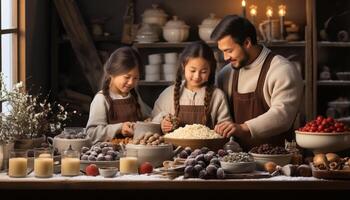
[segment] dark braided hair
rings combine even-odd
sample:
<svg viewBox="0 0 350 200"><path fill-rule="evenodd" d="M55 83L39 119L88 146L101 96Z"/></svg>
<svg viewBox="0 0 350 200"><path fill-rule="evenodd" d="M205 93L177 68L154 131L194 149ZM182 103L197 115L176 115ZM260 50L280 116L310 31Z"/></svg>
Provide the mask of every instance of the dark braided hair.
<svg viewBox="0 0 350 200"><path fill-rule="evenodd" d="M131 47L125 46L118 49L114 51L106 62L104 66L104 78L102 82L102 91L109 105L111 110L113 111L113 106L112 99L109 93L109 88L111 80L111 77L117 76L128 72L136 66L140 71L143 66L143 64L139 54L136 50ZM138 96L134 88L130 92L137 106L137 114L139 119L143 118L142 117L141 110L140 106L138 102ZM112 112L112 117L116 117L116 113Z"/></svg>
<svg viewBox="0 0 350 200"><path fill-rule="evenodd" d="M205 84L206 86L206 92L204 101L205 111L206 115L203 118L203 124L208 124L211 119L210 114L210 105L213 92L215 88L214 85L215 81L216 65L216 60L214 56L213 51L205 42L201 41L196 41L198 42L193 42L185 47L183 51L180 56L178 69L175 83L174 92L174 104L175 116L178 117L180 107L179 103L180 95L180 90L182 81L182 77L184 74L184 69L186 65L191 58L201 58L205 59L208 63L210 67L210 72L208 80Z"/></svg>

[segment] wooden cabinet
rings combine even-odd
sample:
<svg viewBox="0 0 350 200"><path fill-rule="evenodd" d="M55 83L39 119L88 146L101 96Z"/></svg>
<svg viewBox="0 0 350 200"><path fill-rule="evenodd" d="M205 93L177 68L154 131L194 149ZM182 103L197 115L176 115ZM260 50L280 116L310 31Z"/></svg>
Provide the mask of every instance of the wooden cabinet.
<svg viewBox="0 0 350 200"><path fill-rule="evenodd" d="M350 30L349 26L350 22L350 2L342 0L337 0L333 1L317 1L313 2L316 13L316 17L313 22L316 26L314 34L314 67L313 72L315 81L313 86L315 99L314 104L314 115L328 115L339 119L349 124L350 122L350 115L349 111L350 105L350 93L348 92L350 88L350 78L337 76L339 72L350 72ZM330 75L330 79L324 76L326 67L329 69Z"/></svg>

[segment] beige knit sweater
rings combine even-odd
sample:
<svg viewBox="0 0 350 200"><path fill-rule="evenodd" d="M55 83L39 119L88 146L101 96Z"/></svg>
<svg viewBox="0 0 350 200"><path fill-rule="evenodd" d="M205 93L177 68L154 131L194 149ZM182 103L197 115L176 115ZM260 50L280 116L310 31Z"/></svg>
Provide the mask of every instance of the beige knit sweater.
<svg viewBox="0 0 350 200"><path fill-rule="evenodd" d="M107 113L109 109L109 105L107 101L101 91L96 94L90 106L89 119L87 123L86 130L93 143L93 144L104 141L110 140L114 138L116 134L120 134L123 123L111 124L107 124ZM150 116L151 109L143 102L138 94L138 101L141 108L141 112L145 118ZM120 95L110 92L111 99L126 99L131 97L131 95L124 97Z"/></svg>
<svg viewBox="0 0 350 200"><path fill-rule="evenodd" d="M292 126L300 106L304 87L301 75L297 68L284 57L277 55L273 59L265 80L263 91L264 97L270 108L266 113L245 122L250 130L252 137L266 138L287 131ZM246 93L253 92L256 88L259 75L264 61L270 51L265 46L262 51L255 61L249 65L244 67L240 71L237 89L239 93ZM227 96L229 104L232 110L232 85L233 73L236 73L229 64L222 69L218 75L218 79L217 80L219 88L222 88Z"/></svg>
<svg viewBox="0 0 350 200"><path fill-rule="evenodd" d="M174 103L174 85L167 88L161 93L159 97L156 101L152 112L153 122L161 122L164 116L168 114L175 114ZM213 93L211 103L211 114L212 122L215 126L218 123L229 120L231 120L229 109L224 93L220 89L216 88ZM184 81L180 91L181 95L179 101L180 105L204 105L205 91L205 87L203 87L197 91L193 92L190 90L184 87Z"/></svg>

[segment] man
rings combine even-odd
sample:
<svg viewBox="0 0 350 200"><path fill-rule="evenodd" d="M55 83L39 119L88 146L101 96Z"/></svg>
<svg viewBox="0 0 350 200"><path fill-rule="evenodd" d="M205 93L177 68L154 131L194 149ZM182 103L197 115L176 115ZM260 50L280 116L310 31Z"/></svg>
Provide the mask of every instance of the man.
<svg viewBox="0 0 350 200"><path fill-rule="evenodd" d="M300 104L303 91L303 81L301 75L294 65L290 63L287 59L279 55L275 55L267 48L261 45L257 44L256 32L255 28L247 19L234 15L228 15L217 25L210 38L218 42L218 47L223 53L224 59L230 63L222 69L218 75L218 86L224 91L227 96L231 113L234 123L229 121L218 124L214 129L218 132L222 132L225 137L235 136L238 141L245 151L249 151L253 147L265 143L284 146L285 139L291 139L293 132L293 126Z"/></svg>

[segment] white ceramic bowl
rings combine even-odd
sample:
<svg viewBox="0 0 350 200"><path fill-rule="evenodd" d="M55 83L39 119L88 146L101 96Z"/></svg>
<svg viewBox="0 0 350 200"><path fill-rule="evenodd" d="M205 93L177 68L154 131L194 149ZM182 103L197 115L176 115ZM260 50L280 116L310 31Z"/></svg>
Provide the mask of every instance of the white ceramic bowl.
<svg viewBox="0 0 350 200"><path fill-rule="evenodd" d="M151 163L153 167L160 167L162 166L164 161L167 160L171 160L174 156L175 152L173 150L173 146L170 144L158 145L154 146L142 145L127 144L126 147L126 156L135 157L139 158L138 159L138 163L139 165L145 162L149 162Z"/></svg>
<svg viewBox="0 0 350 200"><path fill-rule="evenodd" d="M176 64L178 60L178 54L175 52L171 52L173 53L165 53L164 55L164 59L166 64Z"/></svg>
<svg viewBox="0 0 350 200"><path fill-rule="evenodd" d="M255 170L256 166L255 162L228 162L220 161L221 165L221 166L225 172L230 173L247 173L251 172Z"/></svg>
<svg viewBox="0 0 350 200"><path fill-rule="evenodd" d="M163 70L164 74L176 74L177 70L177 68L176 64L163 64Z"/></svg>
<svg viewBox="0 0 350 200"><path fill-rule="evenodd" d="M172 74L164 74L164 80L167 81L175 81L176 77L176 74L170 73Z"/></svg>
<svg viewBox="0 0 350 200"><path fill-rule="evenodd" d="M149 55L148 56L149 64L157 65L162 63L163 61L162 54L151 54Z"/></svg>
<svg viewBox="0 0 350 200"><path fill-rule="evenodd" d="M145 65L145 74L159 74L160 72L160 65L156 64L151 64L149 65Z"/></svg>
<svg viewBox="0 0 350 200"><path fill-rule="evenodd" d="M325 133L311 132L307 132L295 131L296 135L296 141L299 146L303 148L311 150L315 153L323 153L336 152L344 150L350 148L350 132L334 133Z"/></svg>
<svg viewBox="0 0 350 200"><path fill-rule="evenodd" d="M142 138L146 132L158 133L162 133L160 123L150 122L145 122L139 121L135 123L134 128L134 134L133 138L136 139Z"/></svg>
<svg viewBox="0 0 350 200"><path fill-rule="evenodd" d="M48 137L47 139L49 143L53 145L54 148L57 148L58 152L61 154L66 150L68 149L71 144L72 149L80 152L82 147L91 147L92 143L90 138L88 137L81 139L82 138L76 139L70 139L60 138L57 136L53 137L55 138Z"/></svg>
<svg viewBox="0 0 350 200"><path fill-rule="evenodd" d="M102 168L98 168L99 172L99 174L105 178L110 178L114 177L117 173L118 172L118 168L116 167L100 167Z"/></svg>
<svg viewBox="0 0 350 200"><path fill-rule="evenodd" d="M145 74L145 80L148 81L159 81L160 79L160 74Z"/></svg>
<svg viewBox="0 0 350 200"><path fill-rule="evenodd" d="M251 153L250 151L250 153L253 157L258 169L263 170L264 168L264 164L268 162L273 162L278 165L281 166L283 166L288 164L291 162L292 154L261 154Z"/></svg>

